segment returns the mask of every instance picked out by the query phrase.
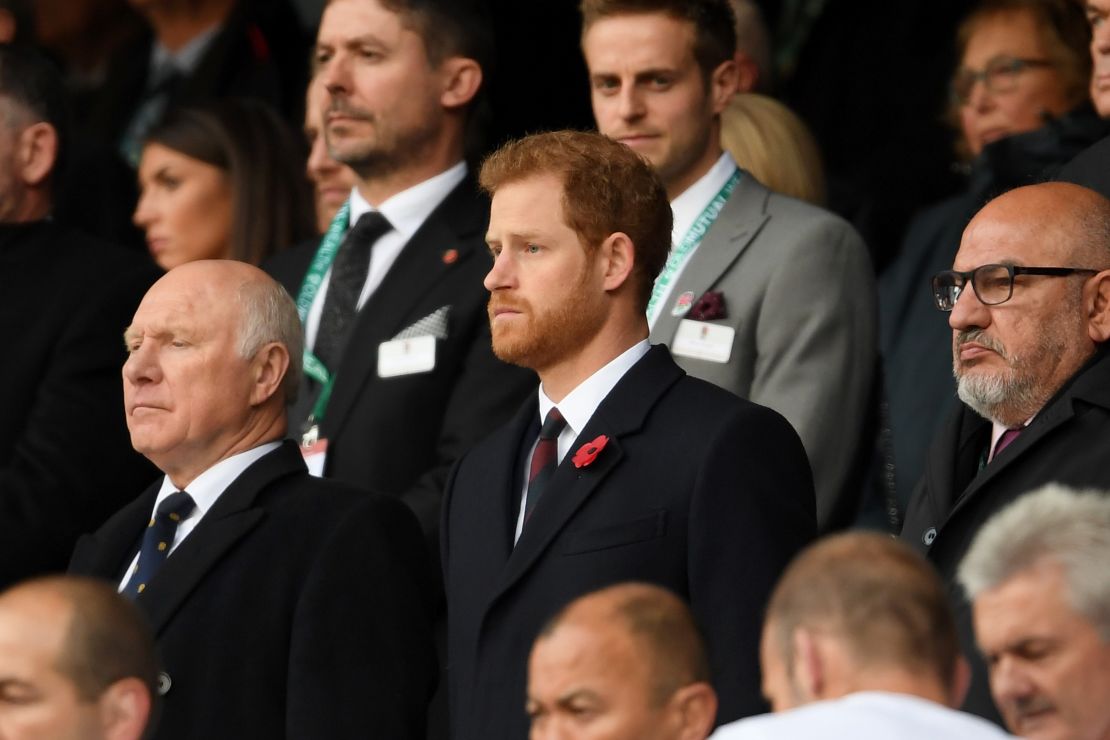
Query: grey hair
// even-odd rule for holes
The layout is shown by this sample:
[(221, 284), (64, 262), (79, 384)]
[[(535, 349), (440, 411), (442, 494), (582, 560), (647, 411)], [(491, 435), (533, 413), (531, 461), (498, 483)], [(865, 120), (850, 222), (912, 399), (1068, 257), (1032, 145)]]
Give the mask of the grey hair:
[(242, 312), (241, 324), (239, 328), (238, 351), (244, 359), (252, 359), (264, 345), (275, 342), (284, 345), (289, 354), (289, 365), (282, 383), (285, 405), (292, 405), (297, 399), (302, 375), (302, 360), (304, 343), (302, 325), (294, 301), (282, 286), (272, 279), (245, 281), (238, 289), (238, 299)]
[(990, 519), (977, 534), (959, 567), (957, 577), (971, 600), (986, 590), (996, 587), (1020, 572), (1045, 563), (1058, 563), (1063, 567), (1070, 602), (1073, 608), (1092, 622), (1104, 640), (1110, 643), (1110, 578), (1106, 578), (1106, 565), (1110, 560), (1110, 493), (1094, 490), (1076, 490), (1053, 482), (1023, 496)]

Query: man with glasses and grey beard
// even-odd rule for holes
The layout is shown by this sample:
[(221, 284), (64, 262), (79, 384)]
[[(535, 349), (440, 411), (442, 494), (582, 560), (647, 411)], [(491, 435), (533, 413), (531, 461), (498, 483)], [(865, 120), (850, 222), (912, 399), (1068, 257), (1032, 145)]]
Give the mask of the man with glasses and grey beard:
[[(1110, 201), (1093, 191), (1067, 183), (1046, 183), (1012, 190), (984, 206), (966, 228), (952, 268), (933, 278), (933, 298), (952, 328), (953, 369), (962, 403), (931, 445), (925, 475), (912, 497), (901, 537), (927, 556), (949, 584), (976, 533), (990, 516), (1020, 496), (1048, 482), (1110, 490), (1110, 355), (1106, 347), (1110, 332)], [(973, 678), (965, 709), (999, 720), (988, 690), (983, 662), (972, 659)], [(950, 589), (965, 654), (975, 659), (969, 605), (957, 588)]]

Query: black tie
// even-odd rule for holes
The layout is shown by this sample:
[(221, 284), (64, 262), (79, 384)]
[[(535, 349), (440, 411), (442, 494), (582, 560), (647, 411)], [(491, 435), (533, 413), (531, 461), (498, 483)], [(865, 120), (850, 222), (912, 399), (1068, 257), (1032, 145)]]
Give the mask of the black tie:
[(371, 248), (376, 240), (392, 228), (388, 221), (380, 212), (373, 211), (363, 214), (347, 235), (336, 255), (331, 271), (327, 293), (321, 315), (313, 352), (317, 357), (333, 374), (337, 369), (352, 321), (357, 311), (358, 299), (366, 282), (369, 269)]
[(167, 558), (179, 523), (194, 510), (196, 504), (186, 491), (177, 491), (170, 495), (159, 505), (144, 534), (138, 559), (132, 576), (125, 585), (122, 594), (132, 600), (143, 592), (150, 581)]
[(557, 408), (553, 407), (549, 412), (541, 428), (530, 466), (525, 506), (525, 522), (527, 522), (543, 493), (545, 487), (558, 465), (558, 438), (566, 425), (566, 421)]

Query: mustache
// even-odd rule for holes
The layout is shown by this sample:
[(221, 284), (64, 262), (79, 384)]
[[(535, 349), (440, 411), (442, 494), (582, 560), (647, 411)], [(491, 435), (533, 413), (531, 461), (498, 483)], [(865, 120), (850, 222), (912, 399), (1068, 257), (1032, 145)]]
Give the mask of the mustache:
[(1054, 709), (1052, 702), (1046, 697), (1038, 695), (1016, 698), (1009, 702), (1012, 713), (1016, 715), (1018, 719), (1031, 715)]
[(327, 114), (338, 114), (349, 117), (369, 121), (373, 120), (373, 115), (368, 111), (356, 107), (344, 98), (333, 97), (325, 112)]
[(487, 305), (487, 309), (490, 316), (492, 318), (496, 310), (504, 309), (522, 312), (527, 312), (531, 310), (530, 304), (525, 300), (518, 299), (513, 300), (501, 295), (495, 293), (491, 295)]
[(998, 340), (988, 335), (984, 329), (978, 328), (961, 331), (956, 337), (955, 343), (957, 355), (960, 349), (965, 343), (974, 342), (983, 346), (997, 353), (1004, 359), (1009, 359), (1005, 346)]

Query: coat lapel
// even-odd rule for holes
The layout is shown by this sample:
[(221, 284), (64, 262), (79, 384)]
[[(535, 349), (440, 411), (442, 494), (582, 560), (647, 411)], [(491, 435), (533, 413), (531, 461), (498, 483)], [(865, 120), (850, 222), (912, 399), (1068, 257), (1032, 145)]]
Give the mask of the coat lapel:
[(304, 471), (304, 463), (295, 443), (286, 441), (282, 446), (254, 463), (227, 488), (193, 531), (174, 551), (142, 594), (137, 597), (136, 603), (147, 615), (155, 634), (159, 634), (183, 602), (231, 547), (250, 532), (265, 516), (264, 509), (254, 507), (254, 500), (260, 492), (277, 479)]
[[(483, 230), (489, 207), (476, 196), (472, 180), (466, 179), (456, 187), (407, 243), (379, 286), (360, 310), (338, 372), (325, 419), (325, 432), (330, 437), (338, 436), (363, 385), (377, 374), (378, 346), (391, 338), (408, 324), (423, 317), (409, 314), (448, 275), (469, 259), (481, 257), (471, 236)], [(442, 258), (447, 249), (455, 249), (458, 257), (449, 263)]]
[[(548, 483), (546, 491), (508, 559), (495, 599), (518, 581), (547, 549), (584, 503), (593, 496), (619, 465), (624, 456), (621, 439), (634, 434), (642, 428), (649, 413), (670, 386), (685, 374), (675, 363), (665, 347), (656, 346), (632, 368), (603, 401), (580, 434)], [(575, 452), (580, 446), (603, 434), (609, 437), (607, 445), (593, 463), (582, 468), (575, 468), (572, 461)]]
[(118, 581), (128, 564), (126, 560), (133, 557), (141, 540), (142, 533), (150, 520), (160, 484), (160, 480), (147, 489), (137, 498), (114, 515), (97, 532), (81, 537), (75, 547), (70, 566), (70, 572), (96, 576)]
[(672, 315), (672, 307), (680, 295), (689, 292), (695, 301), (711, 289), (730, 268), (756, 237), (771, 217), (766, 208), (770, 192), (745, 171), (735, 190), (681, 274), (668, 298), (668, 304), (662, 307), (652, 332), (652, 341), (670, 343), (683, 316)]

